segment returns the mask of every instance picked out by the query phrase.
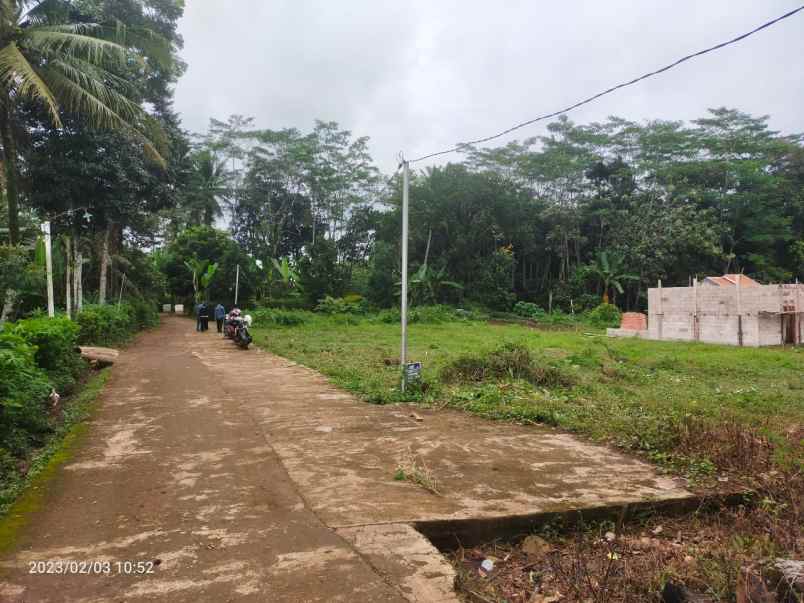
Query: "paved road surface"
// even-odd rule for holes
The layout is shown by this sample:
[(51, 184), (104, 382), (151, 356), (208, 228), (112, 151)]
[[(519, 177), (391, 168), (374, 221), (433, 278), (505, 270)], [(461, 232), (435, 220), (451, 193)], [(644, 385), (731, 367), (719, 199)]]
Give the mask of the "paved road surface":
[[(322, 375), (256, 349), (243, 351), (213, 333), (197, 334), (191, 321), (171, 317), (124, 352), (115, 368), (83, 450), (62, 470), (49, 488), (46, 504), (22, 534), (17, 550), (0, 561), (0, 601), (31, 602), (191, 601), (195, 602), (418, 601), (430, 603), (454, 601), (452, 568), (415, 528), (427, 524), (458, 531), (526, 519), (538, 513), (686, 497), (690, 493), (646, 464), (553, 429), (488, 421), (462, 413), (366, 404), (330, 386)], [(31, 562), (57, 560), (112, 561), (111, 575), (46, 575), (29, 573)], [(392, 477), (401, 458), (411, 455), (437, 479), (440, 495)], [(133, 575), (127, 562), (157, 562), (151, 574)]]
[[(404, 601), (397, 589), (387, 583), (344, 540), (326, 526), (306, 507), (249, 407), (237, 399), (237, 387), (224, 387), (222, 376), (207, 369), (188, 347), (187, 337), (202, 337), (232, 353), (231, 380), (238, 382), (237, 351), (211, 333), (195, 336), (192, 322), (173, 318), (157, 331), (147, 333), (121, 356), (102, 399), (102, 409), (91, 430), (86, 447), (53, 482), (44, 511), (35, 517), (23, 536), (19, 551), (5, 560), (0, 578), (0, 600), (37, 603), (61, 601), (103, 602), (148, 600), (177, 602), (278, 601)], [(58, 559), (160, 562), (151, 575), (127, 575), (128, 565), (114, 566), (111, 576), (29, 574), (30, 562)]]

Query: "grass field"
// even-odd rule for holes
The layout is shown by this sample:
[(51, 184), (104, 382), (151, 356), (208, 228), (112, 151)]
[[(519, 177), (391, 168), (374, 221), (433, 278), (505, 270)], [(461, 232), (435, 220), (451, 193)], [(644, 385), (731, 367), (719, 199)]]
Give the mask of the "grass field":
[[(539, 330), (520, 325), (498, 325), (475, 321), (416, 324), (410, 326), (410, 360), (423, 362), (423, 385), (403, 397), (398, 386), (399, 326), (350, 316), (327, 317), (307, 313), (303, 325), (254, 328), (255, 342), (267, 349), (323, 372), (335, 383), (374, 403), (405, 401), (456, 408), (498, 420), (544, 422), (633, 451), (687, 478), (702, 492), (748, 490), (742, 504), (711, 507), (678, 517), (651, 516), (620, 526), (600, 524), (565, 533), (549, 524), (536, 533), (550, 554), (528, 552), (521, 543), (495, 541), (468, 551), (459, 547), (450, 557), (458, 574), (458, 587), (469, 600), (504, 602), (539, 600), (534, 593), (562, 593), (561, 601), (661, 601), (660, 591), (671, 583), (720, 601), (759, 600), (746, 595), (748, 582), (780, 589), (772, 561), (777, 558), (802, 558), (804, 541), (801, 535), (804, 482), (804, 349), (749, 349), (691, 343), (652, 342), (633, 339), (609, 339), (599, 332)], [(493, 580), (478, 575), (477, 566), (485, 558), (496, 559)]]
[[(771, 439), (778, 462), (802, 464), (799, 429), (804, 423), (804, 349), (753, 349), (690, 343), (652, 342), (633, 339), (610, 339), (599, 333), (538, 330), (521, 325), (496, 325), (483, 322), (463, 321), (410, 325), (409, 358), (423, 363), (423, 386), (403, 396), (398, 388), (399, 326), (343, 317), (330, 318), (310, 314), (301, 326), (254, 328), (256, 344), (322, 372), (339, 385), (375, 404), (411, 400), (424, 404), (450, 406), (495, 419), (543, 422), (649, 455), (653, 460), (692, 475), (710, 473), (715, 469), (705, 447), (691, 445), (690, 431), (697, 431), (711, 440), (705, 429), (720, 425), (746, 429)], [(457, 359), (468, 356), (482, 357), (506, 344), (520, 344), (530, 350), (535, 365), (555, 369), (566, 383), (545, 386), (514, 378), (446, 383), (442, 371)]]

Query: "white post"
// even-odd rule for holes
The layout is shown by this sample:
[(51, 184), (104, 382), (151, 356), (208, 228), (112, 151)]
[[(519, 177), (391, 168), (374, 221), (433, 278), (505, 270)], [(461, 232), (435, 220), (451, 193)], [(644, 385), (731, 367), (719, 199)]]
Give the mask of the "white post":
[(238, 264), (236, 268), (236, 278), (235, 295), (234, 304), (236, 307), (238, 302), (239, 286), (239, 275), (240, 269)]
[(52, 253), (51, 242), (51, 223), (47, 220), (41, 226), (44, 237), (46, 260), (47, 293), (48, 299), (48, 317), (55, 317), (54, 289), (53, 278)]
[(742, 304), (742, 296), (741, 289), (742, 273), (737, 276), (737, 285), (736, 289), (737, 297), (737, 305), (738, 327), (738, 344), (741, 348), (743, 345), (743, 327)]
[(400, 362), (402, 370), (402, 381), (401, 386), (404, 393), (406, 385), (407, 347), (407, 316), (408, 294), (408, 221), (409, 199), (409, 162), (403, 159), (403, 184), (402, 207), (402, 239), (401, 243), (402, 263), (401, 308), (401, 347)]
[(663, 338), (663, 320), (664, 316), (663, 307), (663, 287), (662, 280), (658, 278), (658, 313), (656, 317), (657, 327), (657, 338), (661, 341)]
[(697, 275), (693, 278), (694, 302), (694, 311), (693, 324), (694, 340), (696, 341), (700, 340), (699, 306), (699, 300), (698, 281)]
[(66, 236), (64, 239), (66, 259), (66, 283), (66, 308), (67, 316), (72, 319), (73, 315), (72, 294), (73, 278), (72, 274), (73, 266), (73, 256), (70, 236)]

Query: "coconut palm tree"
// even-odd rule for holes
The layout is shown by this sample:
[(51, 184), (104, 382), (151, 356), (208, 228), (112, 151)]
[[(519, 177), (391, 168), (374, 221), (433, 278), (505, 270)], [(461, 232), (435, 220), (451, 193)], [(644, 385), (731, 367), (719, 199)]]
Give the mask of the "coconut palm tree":
[(62, 127), (61, 112), (66, 111), (82, 117), (90, 126), (124, 129), (142, 141), (148, 154), (158, 162), (164, 162), (153, 141), (159, 138), (159, 129), (138, 103), (134, 78), (123, 76), (135, 70), (146, 73), (152, 66), (169, 67), (172, 59), (170, 43), (152, 32), (127, 28), (122, 23), (106, 24), (79, 22), (70, 4), (64, 0), (0, 0), (0, 140), (2, 144), (11, 244), (19, 242), (18, 197), (17, 132), (21, 130), (18, 108), (32, 101), (44, 109), (54, 128)]

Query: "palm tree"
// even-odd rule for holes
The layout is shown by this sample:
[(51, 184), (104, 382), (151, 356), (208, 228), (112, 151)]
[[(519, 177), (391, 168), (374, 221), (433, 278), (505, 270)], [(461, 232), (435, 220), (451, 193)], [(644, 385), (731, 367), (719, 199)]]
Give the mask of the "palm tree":
[(81, 116), (91, 126), (126, 130), (144, 143), (146, 152), (159, 163), (165, 163), (151, 140), (159, 136), (160, 130), (136, 100), (137, 92), (130, 78), (119, 75), (133, 69), (147, 70), (151, 64), (169, 68), (172, 59), (170, 43), (151, 31), (129, 29), (120, 23), (106, 25), (77, 22), (71, 4), (63, 0), (0, 0), (0, 140), (2, 144), (11, 244), (19, 242), (18, 199), (17, 133), (21, 128), (18, 113), (20, 105), (33, 101), (44, 109), (54, 127), (62, 127), (60, 115), (62, 110)]
[(612, 254), (610, 257), (607, 251), (602, 251), (597, 254), (595, 261), (589, 268), (590, 273), (596, 276), (600, 280), (603, 285), (603, 292), (602, 303), (609, 304), (609, 291), (612, 287), (621, 294), (625, 292), (620, 281), (633, 280), (639, 280), (639, 276), (623, 273), (624, 257), (620, 254)]
[(190, 220), (195, 223), (202, 223), (207, 226), (211, 226), (216, 218), (222, 215), (222, 211), (218, 199), (226, 195), (227, 191), (227, 174), (225, 160), (221, 160), (209, 150), (204, 150), (197, 153), (193, 158), (193, 167), (189, 197)]

